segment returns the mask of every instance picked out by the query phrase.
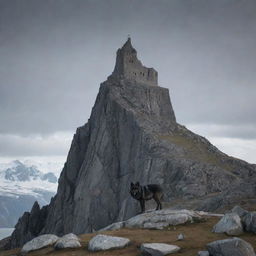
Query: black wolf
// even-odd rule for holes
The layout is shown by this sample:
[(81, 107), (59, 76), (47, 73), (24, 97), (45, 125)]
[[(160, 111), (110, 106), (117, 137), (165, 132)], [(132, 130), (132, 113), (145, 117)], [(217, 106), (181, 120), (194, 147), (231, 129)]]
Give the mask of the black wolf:
[(142, 214), (145, 210), (145, 201), (148, 200), (153, 199), (156, 201), (157, 205), (157, 206), (156, 210), (161, 209), (162, 209), (161, 199), (163, 195), (162, 189), (159, 185), (155, 184), (150, 184), (145, 186), (141, 186), (139, 182), (138, 182), (135, 184), (131, 182), (130, 188), (130, 192), (131, 196), (140, 202), (141, 208), (141, 210)]

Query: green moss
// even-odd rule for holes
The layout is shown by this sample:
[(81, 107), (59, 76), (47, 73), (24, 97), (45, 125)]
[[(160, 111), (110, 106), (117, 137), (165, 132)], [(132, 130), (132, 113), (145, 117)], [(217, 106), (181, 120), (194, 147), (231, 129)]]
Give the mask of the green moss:
[(223, 161), (223, 157), (219, 153), (212, 150), (211, 149), (209, 145), (198, 138), (190, 136), (187, 135), (186, 132), (181, 131), (177, 132), (178, 131), (174, 132), (174, 133), (166, 135), (159, 135), (158, 138), (162, 140), (164, 140), (171, 143), (183, 148), (184, 149), (185, 157), (194, 160), (222, 168), (228, 170), (228, 171), (232, 170), (232, 166), (230, 164), (226, 163)]

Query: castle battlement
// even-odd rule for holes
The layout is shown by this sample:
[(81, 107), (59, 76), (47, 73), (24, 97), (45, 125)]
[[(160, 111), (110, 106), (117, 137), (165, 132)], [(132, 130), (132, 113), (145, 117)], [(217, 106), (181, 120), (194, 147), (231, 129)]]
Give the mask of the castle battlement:
[(153, 86), (157, 86), (158, 84), (158, 74), (156, 70), (152, 68), (148, 68), (142, 65), (141, 61), (137, 59), (137, 51), (132, 47), (130, 36), (122, 48), (118, 49), (116, 58), (116, 62), (114, 70), (111, 76), (120, 79), (130, 80), (137, 83)]

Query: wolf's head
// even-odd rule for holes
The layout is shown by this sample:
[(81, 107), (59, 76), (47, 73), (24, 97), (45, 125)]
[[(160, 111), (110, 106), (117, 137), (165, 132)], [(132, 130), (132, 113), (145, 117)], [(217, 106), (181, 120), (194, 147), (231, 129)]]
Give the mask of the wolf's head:
[(138, 200), (143, 196), (142, 193), (142, 187), (139, 182), (136, 182), (135, 184), (131, 182), (130, 187), (130, 193), (132, 197)]

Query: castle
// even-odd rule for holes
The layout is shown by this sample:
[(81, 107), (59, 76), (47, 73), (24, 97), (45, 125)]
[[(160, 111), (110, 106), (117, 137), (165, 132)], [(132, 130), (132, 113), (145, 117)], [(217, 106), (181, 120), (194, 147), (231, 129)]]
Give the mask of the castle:
[(136, 83), (141, 84), (153, 86), (157, 86), (158, 84), (158, 74), (156, 70), (152, 68), (148, 68), (142, 65), (141, 61), (137, 59), (137, 52), (133, 47), (131, 43), (131, 38), (129, 37), (125, 44), (124, 44), (122, 48), (118, 49), (116, 58), (116, 62), (114, 70), (111, 76), (112, 77), (120, 79), (129, 80)]

